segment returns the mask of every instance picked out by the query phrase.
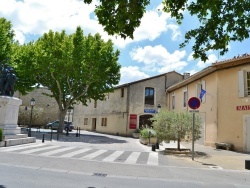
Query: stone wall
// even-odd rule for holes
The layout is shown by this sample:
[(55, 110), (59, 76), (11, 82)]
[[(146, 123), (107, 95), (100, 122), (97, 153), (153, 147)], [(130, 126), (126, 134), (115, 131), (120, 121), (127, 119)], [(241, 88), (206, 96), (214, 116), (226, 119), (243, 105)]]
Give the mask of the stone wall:
[(35, 99), (36, 103), (33, 109), (32, 124), (32, 126), (45, 126), (47, 123), (58, 119), (58, 105), (54, 98), (49, 97), (45, 95), (42, 94), (45, 93), (50, 93), (50, 92), (47, 88), (43, 87), (44, 88), (39, 88), (25, 95), (21, 95), (19, 92), (15, 92), (14, 97), (18, 98), (22, 100), (22, 103), (20, 107), (19, 112), (18, 125), (24, 125), (28, 126), (30, 123), (30, 118), (31, 108), (30, 101), (33, 97)]

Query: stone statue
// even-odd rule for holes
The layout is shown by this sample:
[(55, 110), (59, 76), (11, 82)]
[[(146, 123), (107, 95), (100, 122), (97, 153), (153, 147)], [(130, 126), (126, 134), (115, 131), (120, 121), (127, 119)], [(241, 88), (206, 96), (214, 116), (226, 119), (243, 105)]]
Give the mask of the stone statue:
[(16, 74), (15, 76), (13, 67), (11, 67), (7, 65), (1, 65), (0, 63), (0, 95), (11, 96), (11, 98), (14, 94), (14, 85), (17, 79)]

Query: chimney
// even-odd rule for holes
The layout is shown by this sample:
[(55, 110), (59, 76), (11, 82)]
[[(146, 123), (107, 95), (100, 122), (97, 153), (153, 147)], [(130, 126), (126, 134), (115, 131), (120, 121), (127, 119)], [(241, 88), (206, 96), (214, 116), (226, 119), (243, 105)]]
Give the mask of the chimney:
[(183, 73), (183, 78), (186, 79), (190, 77), (190, 73)]

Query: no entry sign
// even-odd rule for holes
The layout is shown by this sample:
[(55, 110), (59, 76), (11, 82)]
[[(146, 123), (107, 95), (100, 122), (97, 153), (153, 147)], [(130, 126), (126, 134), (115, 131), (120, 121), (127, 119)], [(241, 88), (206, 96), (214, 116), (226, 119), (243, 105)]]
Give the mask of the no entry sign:
[(191, 109), (195, 109), (194, 110), (199, 108), (200, 106), (200, 99), (196, 97), (191, 97), (188, 101), (188, 105)]

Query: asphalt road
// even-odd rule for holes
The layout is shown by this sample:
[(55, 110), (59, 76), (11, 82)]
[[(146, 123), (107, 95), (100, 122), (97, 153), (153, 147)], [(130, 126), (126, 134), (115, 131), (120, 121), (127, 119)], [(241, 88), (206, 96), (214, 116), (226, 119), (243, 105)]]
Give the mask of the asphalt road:
[[(200, 165), (198, 166), (174, 156), (159, 155), (155, 156), (156, 152), (152, 152), (149, 147), (139, 144), (132, 138), (126, 138), (86, 132), (80, 138), (66, 137), (63, 134), (58, 141), (54, 140), (52, 142), (47, 140), (43, 143), (38, 139), (36, 143), (32, 147), (23, 145), (5, 148), (0, 148), (0, 188), (23, 188), (58, 187), (62, 188), (66, 187), (101, 188), (146, 187), (178, 187), (193, 188), (197, 187), (206, 188), (210, 187), (245, 188), (250, 186), (250, 176), (249, 171), (235, 170), (215, 169)], [(144, 157), (139, 157), (136, 163), (126, 165), (125, 160), (132, 152)], [(118, 150), (124, 159), (123, 161), (115, 160), (114, 161), (104, 160), (117, 153)], [(78, 155), (74, 157), (68, 157), (79, 150), (89, 148), (89, 153)], [(147, 163), (151, 154), (158, 159), (158, 164)], [(90, 160), (89, 156), (104, 150), (104, 153)], [(43, 133), (33, 133), (33, 135), (37, 134), (41, 136)]]

